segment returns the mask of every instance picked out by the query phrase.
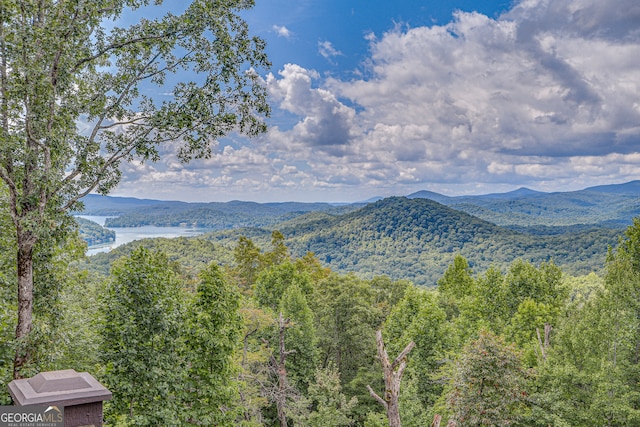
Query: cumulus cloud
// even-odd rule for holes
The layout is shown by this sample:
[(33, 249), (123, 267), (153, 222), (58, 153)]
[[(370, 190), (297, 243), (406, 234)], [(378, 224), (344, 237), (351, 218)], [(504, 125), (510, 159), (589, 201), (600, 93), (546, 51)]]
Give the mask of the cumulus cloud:
[[(346, 81), (328, 78), (320, 88), (313, 89), (310, 82), (319, 75), (292, 64), (284, 68), (279, 79), (272, 76), (269, 81), (271, 92), (283, 108), (302, 117), (292, 130), (277, 133), (280, 140), (305, 141), (314, 146), (337, 144), (350, 149), (339, 151), (343, 161), (314, 159), (315, 170), (328, 181), (341, 175), (335, 168), (348, 167), (350, 177), (345, 182), (375, 183), (440, 182), (472, 182), (541, 184), (575, 174), (589, 186), (588, 178), (609, 180), (618, 174), (620, 180), (638, 178), (638, 172), (625, 167), (624, 159), (633, 158), (640, 149), (640, 6), (633, 0), (622, 0), (612, 7), (610, 3), (593, 0), (525, 0), (495, 20), (479, 13), (457, 12), (448, 25), (393, 30), (378, 38), (370, 36), (369, 78)], [(609, 166), (584, 167), (594, 159), (619, 159)], [(345, 99), (357, 107), (346, 107)]]
[[(527, 185), (541, 190), (574, 189), (601, 183), (640, 179), (640, 3), (635, 0), (602, 1), (598, 0), (522, 0), (496, 19), (478, 13), (456, 12), (449, 24), (414, 28), (398, 27), (381, 35), (366, 35), (371, 50), (358, 79), (323, 78), (318, 72), (289, 63), (275, 75), (269, 75), (264, 79), (276, 111), (294, 118), (290, 124), (279, 123), (255, 145), (237, 145), (219, 148), (211, 159), (178, 178), (187, 183), (223, 183), (241, 191), (309, 191), (361, 188), (367, 195), (411, 192), (425, 187), (437, 191), (510, 190), (515, 185)], [(330, 61), (341, 54), (328, 40), (318, 44), (319, 53)], [(168, 179), (178, 172), (169, 161), (163, 173)], [(285, 27), (273, 27), (284, 38), (291, 34)]]
[(333, 155), (344, 155), (347, 151), (351, 138), (351, 134), (355, 127), (354, 121), (355, 111), (338, 100), (334, 94), (327, 90), (313, 87), (312, 80), (320, 78), (317, 73), (294, 64), (288, 64), (279, 72), (280, 80), (272, 75), (268, 76), (266, 81), (269, 92), (273, 100), (278, 103), (280, 108), (303, 118), (290, 130), (285, 135), (274, 129), (274, 133), (285, 140), (279, 142), (288, 148), (298, 143), (302, 143), (311, 148), (318, 149)]

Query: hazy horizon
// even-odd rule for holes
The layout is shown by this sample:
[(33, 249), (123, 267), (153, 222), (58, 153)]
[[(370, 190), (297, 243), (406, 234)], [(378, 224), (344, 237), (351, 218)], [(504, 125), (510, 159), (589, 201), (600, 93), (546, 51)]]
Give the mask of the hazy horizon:
[[(195, 203), (212, 203), (216, 202), (225, 203), (236, 201), (260, 203), (285, 203), (290, 202), (313, 203), (324, 203), (337, 204), (366, 202), (380, 198), (409, 196), (413, 194), (425, 191), (448, 197), (483, 196), (494, 194), (502, 194), (509, 193), (524, 189), (539, 193), (563, 193), (584, 190), (588, 188), (602, 186), (601, 183), (580, 188), (567, 190), (547, 191), (543, 191), (524, 186), (510, 189), (511, 190), (471, 194), (447, 194), (427, 189), (419, 190), (404, 194), (375, 195), (367, 196), (359, 199), (349, 200), (306, 200), (288, 199), (260, 201), (240, 198), (233, 198), (226, 200), (188, 200), (176, 198), (172, 199), (168, 198), (140, 197), (120, 194), (116, 191), (108, 195), (108, 197), (129, 198), (144, 200), (173, 201)], [(621, 182), (603, 185), (621, 185), (639, 182), (638, 180), (630, 180), (632, 181)]]

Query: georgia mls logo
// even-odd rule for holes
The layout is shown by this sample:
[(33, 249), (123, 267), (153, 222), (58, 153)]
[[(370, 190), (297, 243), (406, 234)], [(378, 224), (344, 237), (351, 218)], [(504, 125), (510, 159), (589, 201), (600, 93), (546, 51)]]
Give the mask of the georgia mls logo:
[(64, 427), (64, 414), (63, 409), (56, 406), (37, 406), (0, 406), (0, 427)]

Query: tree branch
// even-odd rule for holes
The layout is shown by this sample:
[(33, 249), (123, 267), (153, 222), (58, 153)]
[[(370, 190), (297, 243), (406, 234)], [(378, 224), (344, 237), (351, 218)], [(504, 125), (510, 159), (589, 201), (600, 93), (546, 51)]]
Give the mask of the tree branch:
[(385, 372), (390, 369), (390, 365), (388, 355), (386, 351), (383, 339), (381, 330), (376, 330), (376, 339), (378, 356)]
[(177, 34), (179, 31), (176, 30), (158, 35), (155, 35), (143, 37), (139, 37), (128, 40), (125, 40), (119, 43), (114, 43), (109, 45), (92, 55), (82, 59), (76, 63), (76, 65), (72, 69), (73, 72), (77, 72), (85, 63), (90, 62), (112, 51), (131, 45), (152, 40), (160, 40), (173, 35)]
[[(95, 174), (95, 178), (83, 191), (79, 191), (74, 197), (68, 200), (66, 204), (59, 209), (60, 212), (70, 209), (72, 205), (95, 189), (100, 184), (102, 177), (110, 167), (123, 158), (131, 153), (135, 149), (135, 145), (131, 145), (126, 148), (126, 150), (121, 150), (113, 153), (111, 157), (104, 162), (104, 163)], [(77, 167), (74, 171), (63, 179), (60, 186), (54, 191), (59, 191), (61, 187), (69, 183), (76, 177), (82, 174), (82, 171)], [(148, 128), (145, 134), (138, 136), (143, 139), (154, 129)]]
[(400, 362), (404, 361), (408, 353), (415, 347), (415, 344), (412, 340), (405, 348), (397, 357), (394, 361), (391, 366), (391, 369), (394, 370), (400, 363)]
[(371, 396), (381, 404), (384, 408), (386, 411), (388, 408), (388, 403), (383, 399), (368, 385), (366, 386)]

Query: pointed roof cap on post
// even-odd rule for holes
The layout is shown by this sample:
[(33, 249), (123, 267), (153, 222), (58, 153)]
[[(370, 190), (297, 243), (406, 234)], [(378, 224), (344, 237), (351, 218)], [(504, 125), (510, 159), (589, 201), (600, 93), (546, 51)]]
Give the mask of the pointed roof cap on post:
[(87, 372), (79, 373), (72, 369), (66, 370), (44, 372), (40, 373), (31, 378), (11, 381), (8, 386), (11, 395), (15, 404), (19, 406), (36, 405), (48, 405), (71, 406), (108, 400), (112, 399), (112, 393)]

